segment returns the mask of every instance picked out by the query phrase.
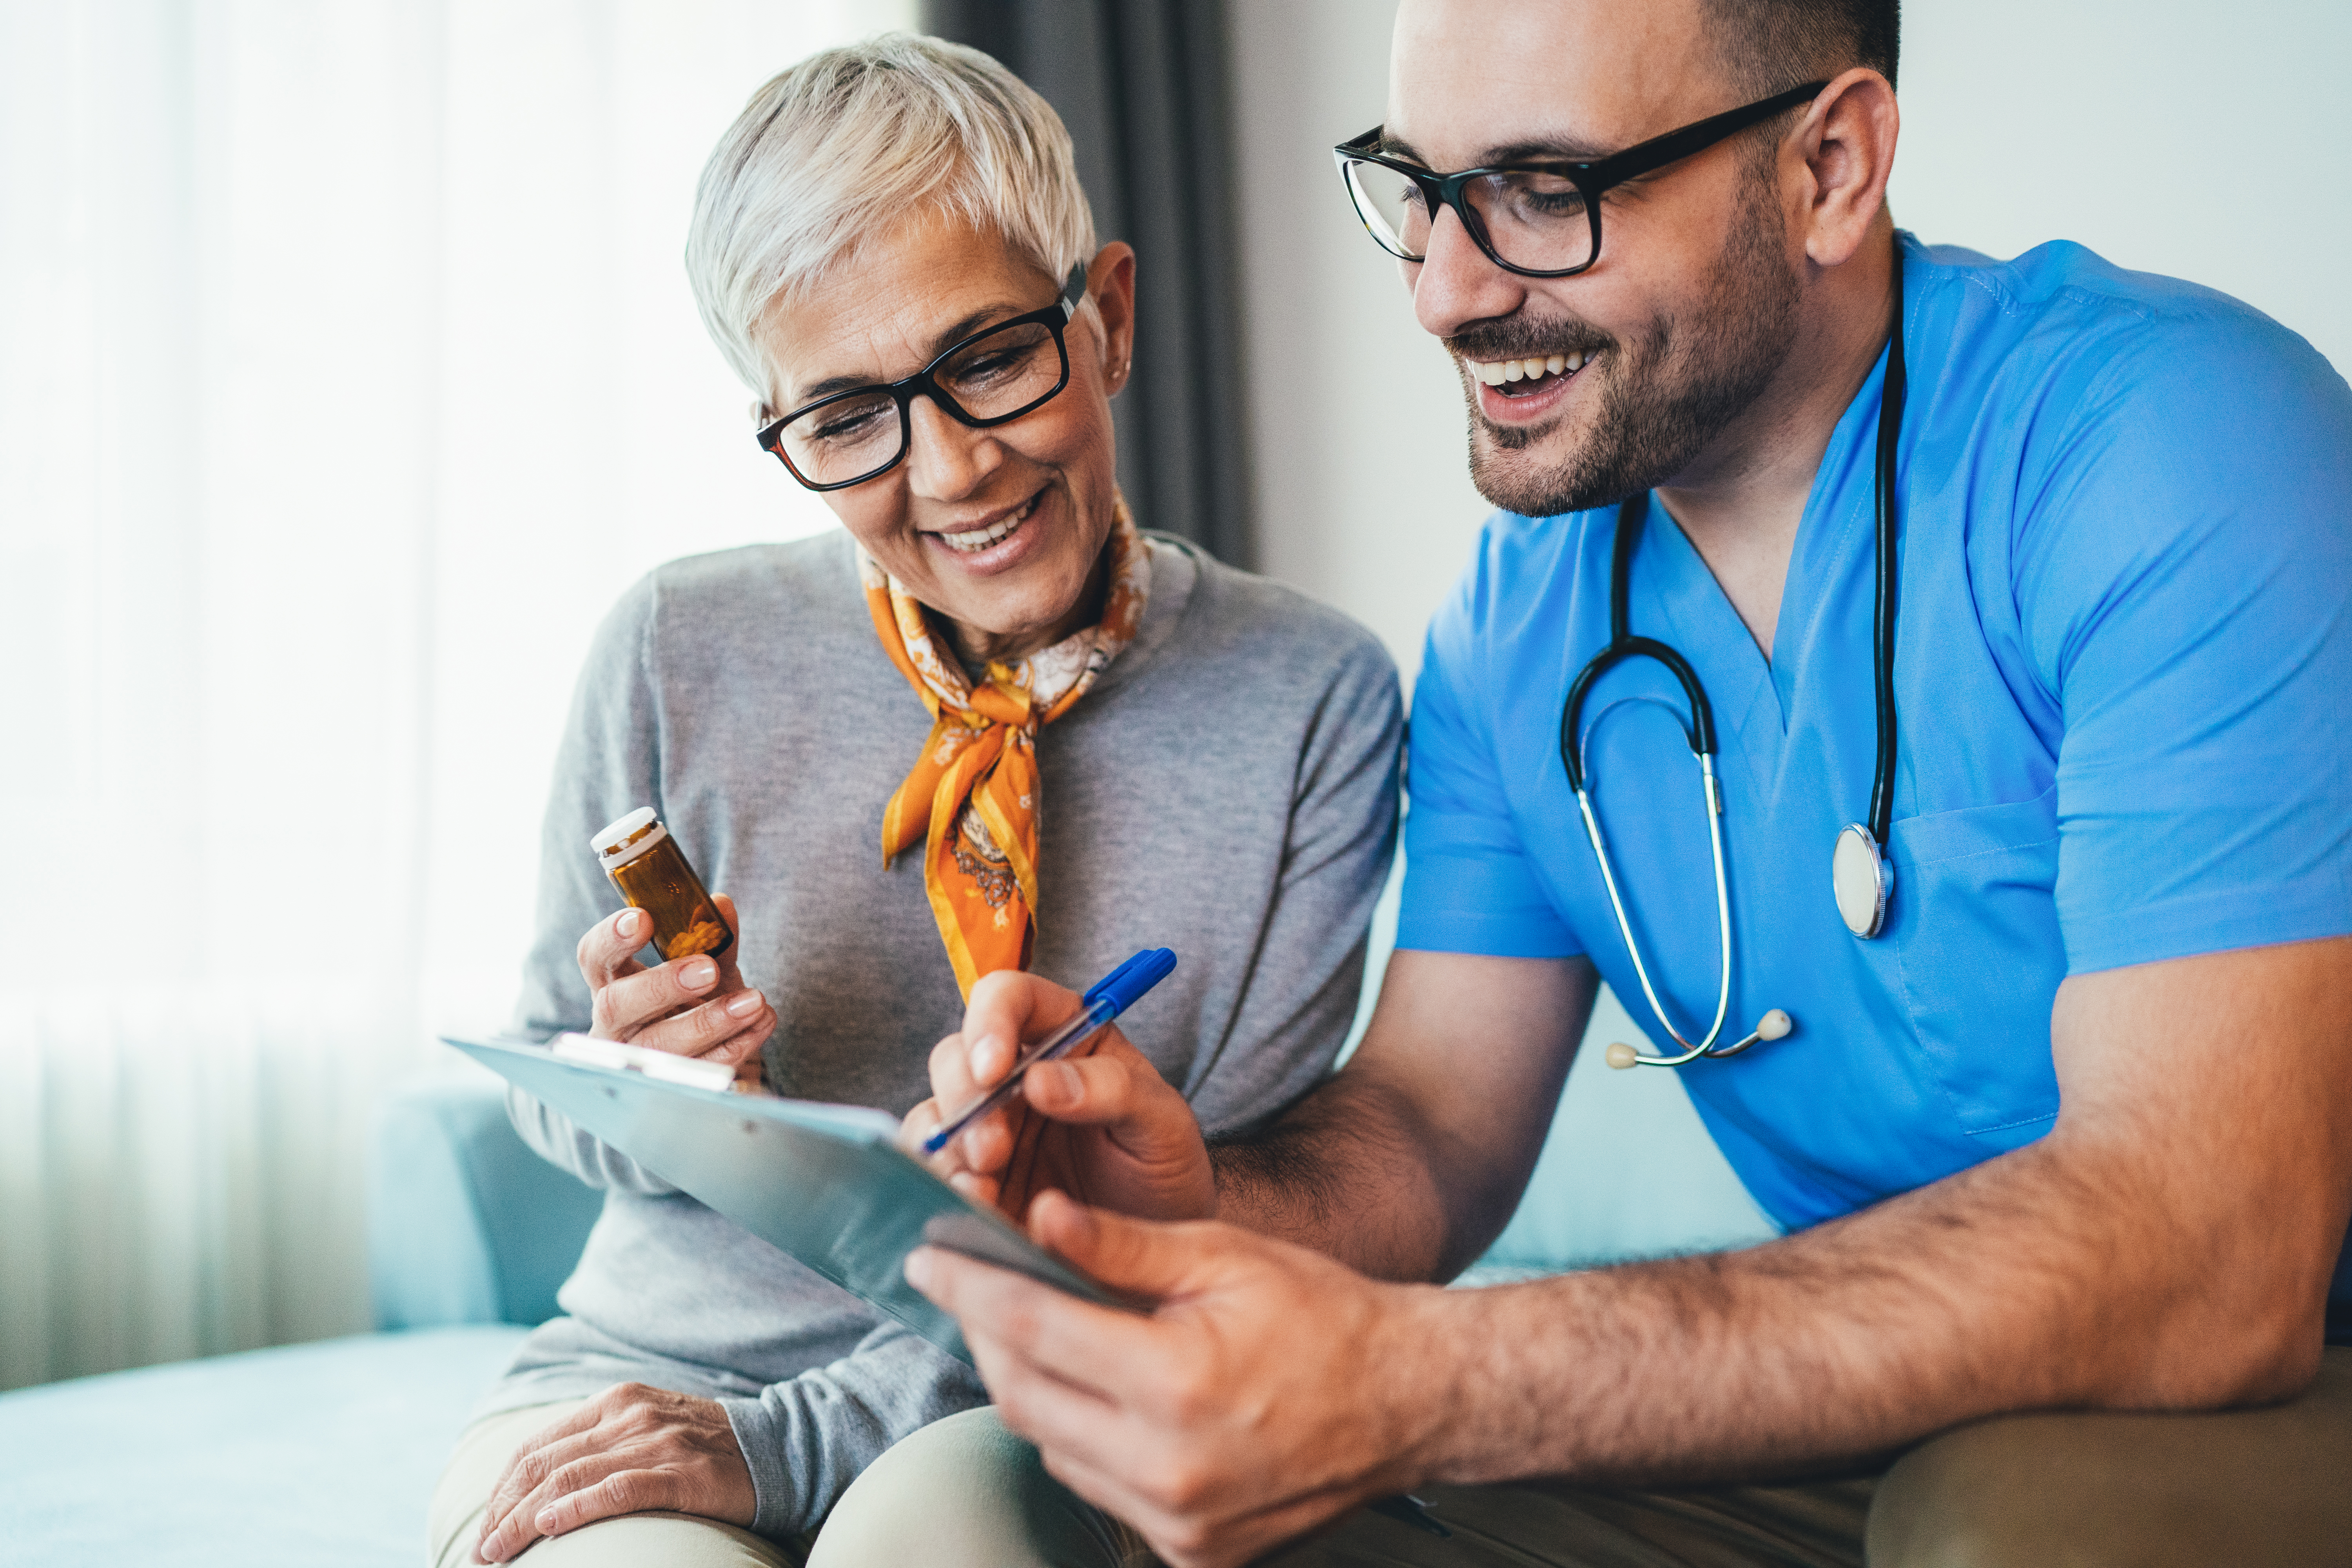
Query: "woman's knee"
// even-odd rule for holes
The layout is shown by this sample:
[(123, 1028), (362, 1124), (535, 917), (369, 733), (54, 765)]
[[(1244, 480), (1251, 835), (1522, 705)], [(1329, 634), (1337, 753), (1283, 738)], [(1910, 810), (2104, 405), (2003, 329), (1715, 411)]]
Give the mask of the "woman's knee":
[(1120, 1561), (1117, 1526), (1047, 1475), (1034, 1447), (1007, 1430), (991, 1407), (954, 1415), (922, 1428), (884, 1452), (846, 1491), (829, 1514), (809, 1559), (810, 1568), (892, 1568), (915, 1561), (932, 1568), (1029, 1568), (1033, 1565), (1116, 1564)]

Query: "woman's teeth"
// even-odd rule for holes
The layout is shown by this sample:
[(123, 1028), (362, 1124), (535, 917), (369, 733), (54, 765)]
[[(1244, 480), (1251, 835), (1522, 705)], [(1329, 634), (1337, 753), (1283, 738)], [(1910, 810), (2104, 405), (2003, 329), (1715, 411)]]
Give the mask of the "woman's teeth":
[(1591, 356), (1584, 353), (1556, 354), (1494, 362), (1463, 361), (1471, 374), (1487, 385), (1497, 386), (1509, 383), (1538, 380), (1548, 374), (1572, 374), (1588, 362)]
[(1043, 495), (1042, 490), (1016, 512), (985, 528), (959, 532), (942, 532), (937, 536), (948, 548), (965, 552), (972, 552), (986, 549), (1008, 536), (1034, 513)]

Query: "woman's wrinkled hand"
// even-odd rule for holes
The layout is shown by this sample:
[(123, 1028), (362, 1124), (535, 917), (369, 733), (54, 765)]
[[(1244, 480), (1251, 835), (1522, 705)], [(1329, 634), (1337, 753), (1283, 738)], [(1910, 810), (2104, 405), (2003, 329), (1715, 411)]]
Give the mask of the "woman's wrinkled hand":
[(756, 1498), (752, 1479), (723, 1407), (716, 1402), (631, 1383), (607, 1389), (572, 1415), (530, 1437), (515, 1452), (487, 1506), (475, 1555), (483, 1563), (509, 1562), (539, 1538), (557, 1536), (605, 1517), (656, 1510), (691, 1514), (749, 1528), (755, 1519)]
[[(761, 1079), (760, 1048), (777, 1026), (777, 1016), (761, 994), (745, 985), (735, 963), (740, 941), (720, 956), (692, 955), (647, 968), (636, 957), (653, 935), (650, 917), (642, 910), (630, 907), (598, 923), (581, 938), (575, 957), (592, 994), (592, 1035), (683, 1056), (724, 1061), (736, 1069), (738, 1080), (757, 1088)], [(740, 932), (732, 900), (722, 893), (713, 898), (730, 931)]]
[[(1208, 1217), (1216, 1210), (1216, 1187), (1202, 1133), (1187, 1102), (1113, 1025), (1067, 1056), (1030, 1068), (1016, 1097), (968, 1127), (936, 1158), (935, 1165), (960, 1192), (1022, 1221), (1037, 1194), (1057, 1189), (1094, 1206), (1161, 1220)], [(903, 1135), (915, 1145), (962, 1108), (1005, 1079), (1024, 1042), (1042, 1038), (1082, 1010), (1079, 995), (1030, 973), (1004, 971), (981, 977), (971, 993), (963, 1030), (940, 1041), (929, 1061), (933, 1097), (909, 1112)]]

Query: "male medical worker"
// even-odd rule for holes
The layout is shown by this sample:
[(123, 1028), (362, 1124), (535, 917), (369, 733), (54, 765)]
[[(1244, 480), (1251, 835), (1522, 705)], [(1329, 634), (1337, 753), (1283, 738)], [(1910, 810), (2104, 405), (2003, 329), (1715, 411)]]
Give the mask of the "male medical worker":
[[(1412, 714), (1406, 877), (1398, 951), (1360, 1054), (1262, 1134), (1205, 1152), (1181, 1103), (1120, 1041), (1028, 1077), (1024, 1108), (961, 1141), (967, 1177), (1096, 1277), (1156, 1304), (1138, 1315), (1098, 1309), (956, 1254), (917, 1253), (909, 1276), (961, 1318), (998, 1408), (961, 1419), (969, 1465), (920, 1510), (928, 1540), (981, 1517), (993, 1561), (1117, 1552), (1134, 1534), (1173, 1563), (1484, 1563), (2263, 1564), (2352, 1562), (2352, 1277), (2341, 1271), (2352, 1167), (2352, 391), (2303, 340), (2238, 302), (2054, 243), (2004, 263), (1899, 235), (1885, 197), (1898, 143), (1894, 0), (1406, 0), (1397, 22), (1387, 123), (1351, 150), (1409, 171), (1365, 216), (1402, 262), (1413, 312), (1461, 366), (1475, 480), (1499, 509), (1432, 630)], [(1597, 678), (1572, 736), (1623, 903), (1622, 928), (1562, 760), (1561, 709), (1578, 672), (1612, 643), (1612, 545), (1636, 512), (1625, 630), (1676, 649), (1712, 703), (1732, 953), (1727, 1045), (1779, 1008), (1790, 1032), (1679, 1070), (1717, 1145), (1788, 1235), (1766, 1246), (1487, 1289), (1437, 1289), (1496, 1237), (1528, 1180), (1600, 980), (1654, 1029), (1626, 929), (1676, 1030), (1703, 1037), (1719, 990), (1717, 878), (1684, 681), (1646, 658)], [(1896, 306), (1907, 389), (1895, 437), (1894, 750), (1883, 926), (1858, 937), (1832, 883), (1841, 831), (1869, 823), (1878, 751), (1875, 473)], [(950, 1107), (1075, 1002), (1039, 980), (984, 983), (933, 1075)], [(1601, 192), (1596, 226), (1563, 163), (1589, 163), (1811, 82), (1786, 109)], [(1050, 1484), (1003, 1429), (1116, 1526), (1053, 1536)], [(2072, 148), (1980, 173), (1992, 182), (2095, 178)], [(2231, 191), (2183, 184), (2174, 216), (2183, 229), (2231, 222)]]

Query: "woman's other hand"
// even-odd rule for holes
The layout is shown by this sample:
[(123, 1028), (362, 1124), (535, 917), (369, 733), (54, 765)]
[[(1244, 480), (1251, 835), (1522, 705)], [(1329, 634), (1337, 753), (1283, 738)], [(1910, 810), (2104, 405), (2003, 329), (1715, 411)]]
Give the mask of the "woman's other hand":
[[(992, 1203), (1020, 1223), (1038, 1193), (1056, 1189), (1093, 1206), (1159, 1220), (1209, 1217), (1216, 1209), (1216, 1186), (1204, 1140), (1188, 1103), (1113, 1025), (1068, 1055), (1030, 1068), (1016, 1097), (968, 1127), (937, 1157), (949, 1182), (975, 1201)], [(963, 1030), (940, 1041), (929, 1060), (933, 1097), (908, 1113), (905, 1133), (917, 1145), (950, 1116), (1005, 1079), (1024, 1042), (1041, 1039), (1082, 1010), (1078, 994), (1026, 973), (1003, 971), (981, 977), (971, 992)]]
[(476, 1556), (483, 1563), (508, 1562), (541, 1537), (554, 1537), (604, 1517), (656, 1510), (691, 1514), (749, 1528), (755, 1520), (756, 1496), (753, 1480), (724, 1408), (719, 1403), (632, 1383), (614, 1385), (528, 1440), (514, 1453), (486, 1509)]
[[(756, 1087), (761, 1079), (760, 1048), (777, 1025), (777, 1016), (761, 993), (745, 986), (735, 962), (740, 942), (719, 956), (692, 955), (647, 968), (636, 957), (653, 935), (650, 916), (631, 907), (598, 923), (581, 938), (575, 956), (592, 994), (592, 1035), (679, 1055), (724, 1061), (736, 1068), (738, 1079)], [(714, 899), (730, 931), (740, 933), (732, 900), (722, 893)]]

